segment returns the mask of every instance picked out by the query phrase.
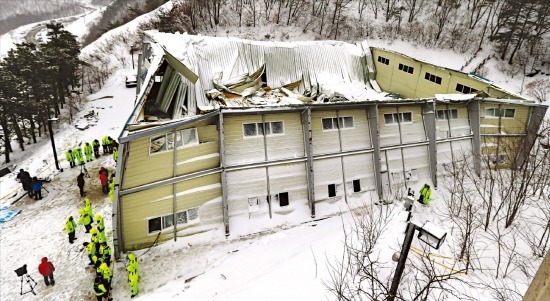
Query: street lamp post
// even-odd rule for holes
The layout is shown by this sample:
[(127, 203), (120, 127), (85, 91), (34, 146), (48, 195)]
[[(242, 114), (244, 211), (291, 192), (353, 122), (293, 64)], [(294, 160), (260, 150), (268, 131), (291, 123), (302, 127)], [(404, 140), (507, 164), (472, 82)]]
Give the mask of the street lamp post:
[(51, 118), (47, 120), (48, 122), (48, 128), (50, 135), (53, 152), (55, 163), (56, 169), (62, 172), (63, 171), (59, 166), (56, 149), (55, 145), (54, 136), (52, 128), (52, 123), (54, 122), (58, 122), (58, 118)]
[(404, 271), (406, 261), (414, 236), (415, 230), (419, 230), (418, 238), (432, 247), (438, 249), (444, 241), (446, 237), (446, 232), (430, 222), (425, 223), (422, 227), (411, 221), (407, 223), (407, 228), (396, 270), (392, 282), (387, 301), (394, 301), (400, 281), (402, 275)]

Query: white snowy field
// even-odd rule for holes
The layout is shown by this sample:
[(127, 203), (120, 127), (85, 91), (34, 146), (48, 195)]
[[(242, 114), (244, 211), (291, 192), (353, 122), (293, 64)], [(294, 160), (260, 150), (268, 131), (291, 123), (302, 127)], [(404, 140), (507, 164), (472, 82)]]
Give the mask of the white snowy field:
[[(307, 206), (295, 211), (285, 226), (271, 227), (269, 220), (259, 216), (240, 216), (231, 219), (231, 236), (225, 237), (222, 225), (198, 235), (183, 237), (135, 252), (140, 259), (140, 295), (132, 300), (301, 300), (335, 300), (324, 285), (329, 281), (328, 263), (334, 263), (343, 250), (343, 225), (349, 226), (353, 217), (361, 217), (362, 211), (350, 212), (343, 201), (319, 204), (317, 220), (307, 219)], [(119, 69), (100, 92), (87, 96), (77, 117), (78, 122), (85, 122), (82, 116), (92, 110), (98, 112), (98, 122), (87, 121), (91, 127), (82, 131), (69, 124), (67, 114), (55, 128), (55, 141), (63, 173), (55, 170), (49, 138), (44, 135), (37, 144), (27, 145), (25, 152), (15, 152), (12, 158), (18, 172), (21, 167), (42, 178), (52, 174), (52, 181), (44, 186), (48, 190), (43, 200), (35, 201), (25, 197), (11, 205), (21, 192), (13, 174), (0, 178), (0, 206), (23, 210), (14, 219), (0, 225), (0, 300), (95, 300), (92, 287), (93, 271), (87, 268), (87, 256), (78, 247), (90, 238), (80, 226), (77, 231), (77, 242), (71, 246), (64, 231), (64, 222), (68, 214), (76, 217), (85, 200), (79, 196), (76, 181), (80, 168), (69, 169), (64, 157), (66, 148), (107, 135), (117, 138), (133, 107), (136, 90), (124, 88), (124, 75), (132, 71), (123, 69), (118, 65), (112, 65)], [(387, 279), (395, 265), (391, 260), (392, 254), (400, 249), (405, 227), (406, 214), (400, 201), (384, 207), (372, 205), (368, 196), (349, 201), (355, 205), (365, 203), (368, 211), (393, 210), (392, 218), (379, 243), (380, 260), (388, 264), (380, 278)], [(371, 40), (371, 45), (395, 50), (429, 62), (458, 69), (469, 60), (469, 55), (444, 51), (423, 49), (406, 43)], [(86, 180), (86, 190), (96, 212), (103, 215), (111, 246), (112, 209), (108, 198), (100, 193), (97, 172), (100, 166), (115, 167), (111, 157), (106, 155), (86, 165), (91, 177)], [(416, 219), (433, 221), (449, 233), (445, 244), (440, 250), (432, 252), (445, 257), (454, 257), (457, 230), (439, 214), (444, 210), (443, 196), (441, 190), (433, 192), (430, 208), (416, 215)], [(460, 281), (478, 283), (492, 280), (480, 271), (458, 276), (456, 290), (467, 291), (478, 300), (496, 300), (488, 289), (463, 288)], [(125, 261), (115, 262), (112, 295), (115, 300), (129, 300), (130, 290), (126, 282)], [(37, 297), (30, 294), (20, 295), (20, 280), (13, 270), (27, 263), (30, 275), (38, 282)], [(37, 270), (40, 259), (46, 255), (56, 266), (56, 285), (52, 287), (45, 286)], [(494, 269), (495, 245), (486, 237), (479, 243), (485, 247), (481, 251), (480, 267)], [(240, 37), (261, 36), (283, 30), (277, 26), (268, 27), (232, 29), (229, 34)], [(529, 280), (512, 270), (512, 277), (497, 281), (521, 295), (526, 291)], [(488, 77), (515, 92), (519, 92), (521, 78), (510, 79), (490, 67)], [(531, 255), (525, 244), (520, 244), (515, 251), (529, 269), (537, 269), (540, 259)], [(27, 29), (23, 28), (0, 37), (0, 54), (17, 42)], [(291, 40), (315, 39), (313, 34), (304, 34), (300, 28), (285, 28)], [(66, 27), (79, 37), (85, 29), (84, 20), (80, 19)], [(135, 30), (138, 23), (152, 16), (148, 15), (117, 29), (117, 34)], [(117, 45), (111, 62), (117, 62), (122, 55), (127, 55), (128, 45)], [(83, 53), (94, 53), (102, 43), (108, 43), (108, 35), (84, 49)], [(416, 253), (409, 253), (410, 261), (417, 261), (422, 257)], [(422, 250), (423, 244), (415, 239), (412, 246)], [(421, 178), (413, 188), (417, 191), (424, 182)], [(404, 285), (411, 285), (411, 277), (403, 279)], [(440, 274), (448, 271), (446, 267), (438, 267)], [(448, 267), (454, 263), (448, 261), (442, 262)], [(227, 35), (225, 28), (219, 35)], [(459, 300), (451, 296), (446, 300)]]

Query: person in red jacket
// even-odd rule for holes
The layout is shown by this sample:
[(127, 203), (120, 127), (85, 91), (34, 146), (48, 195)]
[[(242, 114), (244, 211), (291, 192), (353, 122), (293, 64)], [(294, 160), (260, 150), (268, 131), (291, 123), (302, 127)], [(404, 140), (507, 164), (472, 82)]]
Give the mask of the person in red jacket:
[(101, 184), (103, 193), (106, 194), (108, 193), (108, 170), (103, 167), (101, 167), (99, 171), (99, 177)]
[(47, 257), (43, 257), (41, 261), (41, 263), (38, 267), (38, 269), (40, 273), (44, 278), (45, 283), (47, 286), (56, 284), (55, 283), (53, 273), (55, 270), (55, 268), (52, 263), (48, 261)]

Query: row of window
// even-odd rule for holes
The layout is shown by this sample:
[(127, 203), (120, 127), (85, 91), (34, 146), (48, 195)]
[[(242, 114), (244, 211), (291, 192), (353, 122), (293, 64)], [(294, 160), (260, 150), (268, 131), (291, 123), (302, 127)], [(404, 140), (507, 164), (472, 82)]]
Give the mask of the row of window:
[(412, 74), (414, 73), (414, 68), (400, 63), (398, 67), (398, 69), (404, 72)]
[[(245, 137), (263, 136), (276, 135), (284, 135), (284, 125), (283, 121), (274, 121), (276, 122), (254, 123), (249, 123), (243, 124), (243, 132)], [(265, 134), (263, 133), (265, 128)]]
[[(478, 91), (478, 90), (474, 88), (458, 83), (457, 84), (454, 90), (465, 94), (468, 94), (476, 92)], [(424, 79), (437, 84), (440, 85), (442, 84), (442, 78), (426, 71)], [(401, 63), (398, 64), (398, 69), (404, 72), (406, 72), (412, 74), (414, 73), (414, 68)], [(378, 62), (380, 62), (384, 64), (389, 65), (389, 59), (385, 58), (381, 56), (378, 56)]]
[(515, 109), (505, 108), (497, 109), (499, 108), (487, 108), (483, 111), (485, 112), (485, 117), (499, 117), (510, 118), (514, 118), (515, 114)]
[[(173, 228), (174, 224), (174, 215), (172, 214), (154, 218), (148, 220), (148, 233), (153, 233), (161, 231), (167, 228)], [(176, 225), (194, 224), (199, 222), (199, 212), (198, 208), (192, 208), (185, 211), (177, 212), (176, 215)]]
[[(150, 154), (160, 153), (173, 150), (175, 144), (175, 148), (197, 145), (199, 144), (198, 136), (196, 128), (177, 131), (174, 138), (174, 132), (167, 133), (151, 138), (150, 143)], [(244, 137), (248, 137), (263, 136), (265, 130), (265, 135), (284, 135), (284, 121), (273, 121), (275, 122), (257, 123), (247, 123), (243, 124), (243, 133)], [(346, 116), (344, 117), (322, 118), (322, 127), (323, 131), (354, 128), (354, 116)], [(401, 123), (412, 123), (413, 117), (412, 112), (401, 112), (399, 113), (390, 113), (384, 114), (384, 125), (390, 125)], [(484, 117), (492, 117), (515, 118), (515, 109), (509, 108), (497, 109), (499, 108), (486, 108), (484, 111)], [(436, 119), (441, 120), (458, 119), (458, 109), (450, 109), (448, 110), (436, 110)]]

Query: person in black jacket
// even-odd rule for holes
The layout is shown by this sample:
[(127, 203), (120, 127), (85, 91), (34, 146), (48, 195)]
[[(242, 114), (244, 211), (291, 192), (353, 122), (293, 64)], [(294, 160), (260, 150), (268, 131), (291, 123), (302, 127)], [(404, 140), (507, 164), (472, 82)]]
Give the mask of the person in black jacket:
[(77, 184), (79, 188), (81, 197), (85, 196), (84, 186), (85, 184), (84, 175), (85, 174), (81, 172), (77, 177)]
[(28, 192), (29, 197), (33, 198), (34, 194), (33, 195), (32, 184), (32, 179), (29, 173), (23, 169), (20, 169), (20, 171), (17, 176), (17, 177), (20, 181), (24, 190)]

